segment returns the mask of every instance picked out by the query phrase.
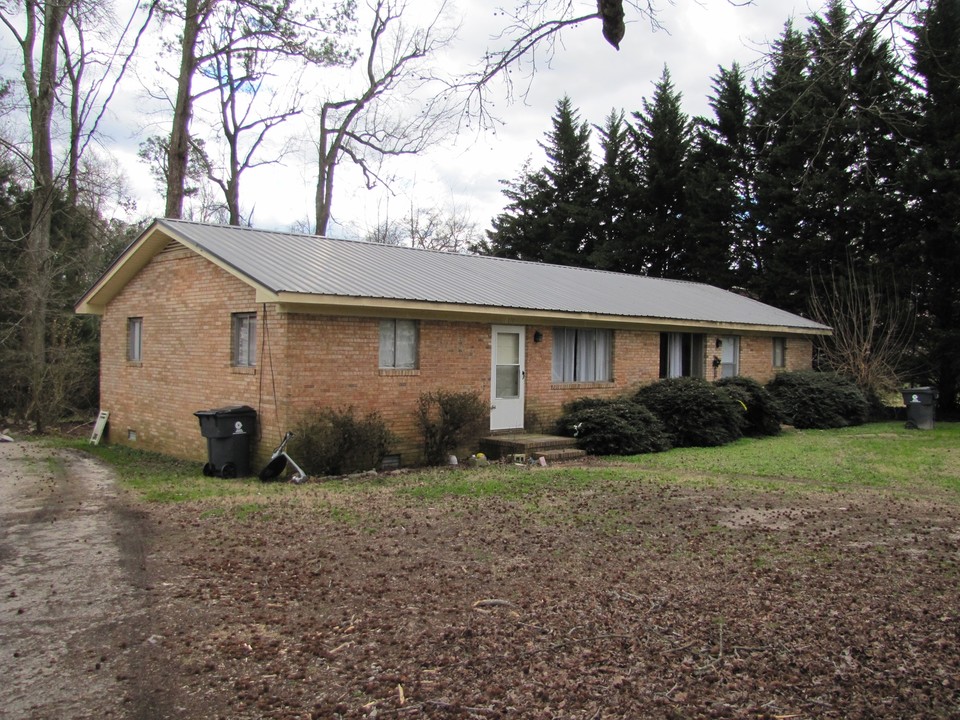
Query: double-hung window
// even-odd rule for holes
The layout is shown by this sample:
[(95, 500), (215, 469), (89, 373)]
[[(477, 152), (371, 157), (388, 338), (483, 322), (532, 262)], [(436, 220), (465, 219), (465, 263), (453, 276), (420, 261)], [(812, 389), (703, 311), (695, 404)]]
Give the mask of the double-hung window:
[(418, 367), (418, 325), (416, 320), (391, 320), (380, 320), (379, 333), (379, 368), (384, 369), (414, 369)]
[(552, 378), (554, 383), (592, 382), (608, 382), (612, 380), (612, 330), (555, 327), (553, 331), (553, 355)]
[(233, 313), (232, 318), (232, 364), (237, 367), (256, 367), (257, 320), (257, 313)]
[(130, 317), (127, 321), (127, 360), (131, 362), (142, 362), (142, 341), (143, 317)]
[(739, 373), (740, 345), (740, 340), (739, 336), (721, 336), (718, 340), (721, 361), (720, 370), (720, 378), (736, 377)]

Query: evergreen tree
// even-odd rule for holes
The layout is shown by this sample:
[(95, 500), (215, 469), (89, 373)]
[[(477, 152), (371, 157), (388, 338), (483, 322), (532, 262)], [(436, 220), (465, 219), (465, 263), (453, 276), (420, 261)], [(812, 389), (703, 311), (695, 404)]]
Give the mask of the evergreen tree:
[(598, 212), (597, 245), (593, 255), (594, 266), (605, 269), (623, 270), (629, 267), (628, 259), (632, 242), (636, 236), (638, 225), (637, 190), (639, 181), (637, 159), (631, 139), (630, 127), (625, 121), (623, 112), (611, 111), (602, 127), (597, 128), (600, 138), (600, 145), (603, 156), (602, 162), (598, 170)]
[(526, 167), (517, 181), (506, 183), (505, 195), (511, 200), (505, 211), (494, 220), (488, 243), (481, 249), (495, 255), (567, 265), (591, 266), (597, 227), (596, 199), (597, 195), (597, 177), (592, 165), (590, 150), (590, 128), (586, 122), (581, 122), (568, 97), (564, 97), (557, 104), (551, 130), (546, 133), (546, 142), (539, 143), (549, 161), (540, 171), (532, 172)]
[(637, 151), (640, 183), (638, 190), (639, 227), (623, 270), (660, 277), (687, 278), (687, 267), (694, 248), (690, 247), (686, 213), (688, 174), (688, 159), (691, 141), (691, 124), (681, 107), (681, 93), (675, 90), (668, 70), (665, 66), (651, 101), (644, 99), (642, 112), (632, 113), (636, 124), (633, 129), (634, 143)]
[(930, 362), (930, 378), (938, 385), (942, 410), (957, 411), (960, 376), (960, 0), (932, 0), (928, 8), (919, 14), (919, 26), (914, 29), (913, 63), (920, 87), (920, 115), (915, 135), (916, 156), (911, 175), (919, 231), (922, 266), (926, 275), (918, 315), (929, 322), (924, 339)]
[(890, 49), (871, 30), (852, 27), (845, 7), (837, 0), (832, 1), (824, 15), (811, 17), (811, 29), (803, 39), (788, 25), (772, 56), (772, 71), (755, 86), (754, 138), (757, 155), (757, 218), (762, 240), (760, 273), (753, 284), (762, 299), (793, 311), (804, 311), (812, 279), (837, 269), (889, 269), (909, 232), (906, 225), (903, 193), (898, 190), (906, 157), (902, 140), (907, 121), (908, 93)]
[(807, 138), (798, 138), (796, 129), (802, 117), (801, 103), (806, 86), (807, 48), (802, 36), (789, 21), (772, 49), (768, 72), (754, 83), (751, 128), (751, 142), (755, 159), (755, 221), (760, 244), (755, 276), (747, 286), (762, 299), (785, 309), (797, 310), (803, 307), (803, 298), (795, 296), (798, 282), (781, 283), (780, 279), (793, 274), (788, 251), (802, 221), (802, 209), (796, 201), (804, 178)]
[(691, 158), (691, 175), (687, 203), (691, 239), (697, 249), (690, 259), (688, 271), (691, 278), (726, 288), (746, 284), (754, 273), (757, 263), (756, 233), (752, 220), (753, 187), (753, 158), (749, 137), (749, 96), (743, 72), (737, 63), (730, 70), (720, 68), (713, 85), (714, 95), (708, 99), (714, 112), (713, 118), (697, 118)]

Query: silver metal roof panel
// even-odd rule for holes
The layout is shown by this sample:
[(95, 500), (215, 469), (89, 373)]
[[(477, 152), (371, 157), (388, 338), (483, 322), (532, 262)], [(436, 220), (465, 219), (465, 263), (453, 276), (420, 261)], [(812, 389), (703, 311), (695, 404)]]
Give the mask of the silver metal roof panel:
[(447, 303), (460, 305), (703, 322), (786, 327), (812, 331), (828, 331), (825, 326), (740, 295), (704, 284), (483, 256), (455, 254), (281, 232), (162, 219), (156, 223), (174, 237), (211, 254), (241, 274), (273, 292)]

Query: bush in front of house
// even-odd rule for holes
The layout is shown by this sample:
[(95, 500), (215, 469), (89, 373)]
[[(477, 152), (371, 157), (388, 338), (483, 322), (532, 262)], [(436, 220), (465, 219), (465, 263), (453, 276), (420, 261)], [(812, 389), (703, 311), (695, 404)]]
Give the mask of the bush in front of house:
[(785, 422), (799, 428), (827, 429), (861, 424), (867, 421), (869, 406), (863, 394), (853, 382), (837, 374), (812, 371), (798, 371), (778, 374), (766, 387), (782, 409)]
[(305, 414), (294, 429), (294, 437), (290, 443), (288, 452), (307, 474), (315, 476), (342, 475), (379, 468), (393, 438), (381, 416), (376, 411), (363, 416), (357, 415), (353, 407), (340, 409), (319, 408)]
[(738, 376), (715, 381), (715, 386), (724, 390), (735, 400), (741, 403), (744, 411), (745, 424), (743, 430), (744, 435), (754, 437), (778, 435), (781, 430), (782, 411), (776, 401), (767, 389), (757, 381), (747, 377)]
[(659, 419), (644, 406), (628, 399), (605, 400), (592, 398), (584, 398), (574, 401), (565, 406), (563, 415), (557, 423), (560, 434), (575, 437), (580, 448), (592, 455), (630, 455), (663, 451), (670, 448), (670, 442)]
[(651, 410), (663, 424), (673, 447), (719, 446), (733, 441), (741, 437), (746, 423), (742, 406), (726, 392), (701, 378), (682, 377), (666, 379), (641, 388), (635, 395), (633, 399)]
[(434, 392), (422, 394), (419, 398), (416, 415), (424, 440), (424, 460), (427, 464), (436, 465), (444, 464), (449, 456), (458, 448), (466, 444), (476, 441), (485, 426), (484, 422), (487, 416), (487, 406), (476, 392), (451, 392), (439, 390)]

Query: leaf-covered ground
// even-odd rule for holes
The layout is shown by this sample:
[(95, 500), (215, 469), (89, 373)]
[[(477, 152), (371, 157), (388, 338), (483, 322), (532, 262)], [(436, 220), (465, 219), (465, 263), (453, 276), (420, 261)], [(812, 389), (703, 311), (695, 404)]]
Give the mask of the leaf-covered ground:
[(154, 632), (169, 660), (160, 680), (175, 716), (201, 718), (740, 718), (895, 718), (960, 717), (960, 506), (956, 492), (943, 489), (910, 490), (861, 486), (828, 492), (801, 478), (778, 480), (771, 488), (705, 481), (697, 474), (669, 481), (640, 466), (450, 471), (418, 482), (364, 479), (352, 487), (312, 484), (257, 496), (144, 506), (153, 539)]

